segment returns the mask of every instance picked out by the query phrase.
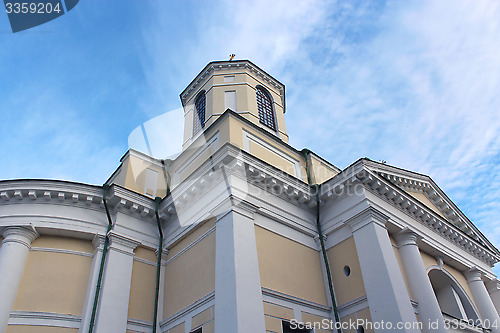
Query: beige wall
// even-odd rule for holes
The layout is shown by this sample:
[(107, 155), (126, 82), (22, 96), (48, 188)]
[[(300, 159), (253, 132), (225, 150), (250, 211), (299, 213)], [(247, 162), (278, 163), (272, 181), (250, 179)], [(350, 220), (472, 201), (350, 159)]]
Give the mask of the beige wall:
[(282, 306), (273, 303), (267, 302), (262, 303), (264, 307), (265, 323), (267, 332), (280, 333), (282, 332), (282, 321), (284, 320), (289, 321), (294, 319), (293, 310), (290, 308)]
[[(88, 256), (62, 253), (31, 251), (28, 257), (26, 266), (13, 309), (17, 311), (33, 311), (62, 313), (76, 315), (81, 315), (87, 288), (92, 258)], [(74, 250), (91, 249), (84, 241), (58, 238), (52, 238), (43, 236), (33, 242), (33, 247), (50, 247), (59, 245)]]
[(327, 303), (319, 252), (310, 248), (260, 227), (255, 227), (261, 282), (262, 286), (277, 291), (300, 298), (321, 304), (326, 305)]
[(423, 193), (410, 191), (406, 190), (406, 192), (415, 198), (442, 217), (446, 219), (446, 218), (441, 212)]
[(168, 249), (169, 251), (167, 256), (167, 260), (169, 260), (189, 245), (195, 241), (208, 231), (215, 226), (215, 218), (212, 218), (200, 223), (197, 228), (191, 231), (188, 235), (183, 238), (172, 247)]
[(185, 324), (184, 322), (168, 330), (167, 333), (185, 333)]
[[(123, 184), (118, 183), (117, 179), (114, 180), (118, 184), (141, 194), (145, 194), (146, 169), (150, 169), (155, 171), (158, 173), (157, 190), (156, 194), (154, 196), (163, 197), (166, 193), (166, 180), (163, 167), (152, 163), (147, 160), (134, 155), (129, 154), (127, 158), (124, 160), (122, 170), (125, 170), (125, 180)], [(146, 194), (153, 197), (153, 193), (149, 192)]]
[(302, 322), (305, 323), (311, 323), (308, 325), (310, 325), (315, 328), (314, 332), (317, 333), (322, 333), (333, 332), (333, 330), (325, 329), (330, 327), (324, 327), (325, 319), (330, 323), (331, 319), (329, 319), (329, 318), (311, 314), (306, 312), (302, 312)]
[(214, 333), (214, 308), (213, 306), (209, 308), (194, 316), (193, 316), (191, 324), (191, 330), (194, 330), (199, 328), (202, 327), (203, 333)]
[[(167, 264), (165, 278), (164, 311), (164, 319), (177, 312), (215, 290), (215, 231), (211, 233)], [(176, 253), (185, 248), (185, 243), (181, 242), (171, 250)], [(169, 261), (174, 256), (169, 254)], [(182, 247), (180, 250), (176, 247)]]
[(6, 331), (6, 333), (71, 333), (75, 332), (74, 333), (78, 332), (78, 329), (74, 328), (66, 328), (47, 326), (41, 326), (19, 325), (9, 325)]
[(63, 249), (81, 252), (90, 253), (94, 253), (94, 248), (91, 241), (87, 240), (71, 238), (55, 236), (42, 235), (31, 243), (31, 247), (49, 248), (58, 249)]
[[(153, 321), (155, 296), (156, 280), (157, 269), (156, 265), (152, 265), (134, 260), (133, 265), (128, 316), (130, 318), (138, 319), (146, 321)], [(156, 255), (154, 251), (149, 250), (142, 248), (137, 248), (135, 252), (136, 257), (155, 262), (156, 260)]]
[[(360, 319), (364, 322), (371, 322), (371, 317), (370, 312), (368, 308), (366, 308), (348, 316), (341, 318), (341, 322), (345, 323), (346, 327), (350, 327), (349, 323), (352, 322), (357, 323), (357, 320)], [(367, 325), (363, 325), (365, 330), (364, 329), (365, 333), (373, 333), (374, 331), (371, 327)], [(356, 333), (356, 329), (347, 328), (342, 330), (343, 333)]]
[(314, 184), (320, 184), (328, 180), (338, 174), (338, 171), (331, 166), (321, 160), (313, 154), (311, 154), (311, 160), (310, 158), (311, 167), (310, 165), (312, 179)]
[[(341, 305), (366, 295), (360, 265), (353, 237), (350, 237), (327, 250), (327, 254), (331, 270), (337, 304)], [(349, 276), (345, 276), (344, 271), (344, 266), (349, 266), (351, 272)]]

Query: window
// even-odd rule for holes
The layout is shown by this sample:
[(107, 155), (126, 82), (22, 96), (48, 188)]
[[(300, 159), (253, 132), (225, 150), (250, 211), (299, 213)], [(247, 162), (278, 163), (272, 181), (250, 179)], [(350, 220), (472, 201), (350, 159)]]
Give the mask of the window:
[(282, 325), (283, 333), (313, 333), (313, 330), (310, 328), (305, 328), (306, 325), (301, 325), (293, 324), (293, 326), (290, 322), (286, 321), (282, 321)]
[(201, 91), (198, 95), (195, 101), (195, 106), (196, 112), (194, 116), (193, 127), (193, 135), (197, 133), (203, 128), (204, 128), (205, 122), (205, 114), (206, 102), (205, 91)]
[(428, 275), (442, 313), (446, 315), (459, 319), (476, 321), (479, 318), (474, 306), (464, 290), (458, 283), (451, 274), (444, 270), (437, 269), (433, 269), (429, 271)]
[(345, 266), (344, 266), (343, 270), (344, 274), (346, 277), (350, 276), (351, 272), (351, 270), (349, 266), (347, 265)]
[(201, 327), (195, 330), (190, 332), (191, 333), (202, 333), (203, 332)]
[(257, 87), (256, 93), (258, 110), (260, 123), (265, 125), (273, 130), (276, 130), (275, 120), (272, 100), (271, 97), (267, 91), (260, 87)]

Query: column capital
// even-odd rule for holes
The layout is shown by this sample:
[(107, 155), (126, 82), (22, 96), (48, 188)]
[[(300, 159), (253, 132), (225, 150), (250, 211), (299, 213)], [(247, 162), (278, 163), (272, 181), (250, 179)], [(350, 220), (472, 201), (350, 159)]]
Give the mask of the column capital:
[(134, 256), (134, 249), (141, 243), (133, 239), (117, 233), (115, 231), (111, 231), (108, 233), (109, 243), (109, 250), (113, 250), (129, 255)]
[(395, 239), (397, 244), (399, 248), (409, 245), (413, 245), (418, 247), (417, 242), (417, 240), (421, 240), (422, 238), (414, 231), (409, 228), (404, 228), (404, 229), (394, 235), (394, 239)]
[(344, 222), (344, 224), (351, 226), (353, 231), (354, 232), (360, 229), (370, 223), (374, 223), (386, 229), (386, 224), (389, 219), (386, 215), (380, 212), (376, 209), (372, 207), (369, 207), (364, 210), (353, 217)]
[(39, 235), (35, 228), (32, 226), (9, 226), (4, 229), (2, 233), (3, 237), (4, 237), (3, 244), (11, 242), (18, 243), (30, 248), (32, 241), (36, 239)]
[(486, 285), (487, 289), (490, 294), (496, 291), (500, 291), (500, 282), (498, 279), (494, 279), (492, 280), (487, 282)]
[(95, 250), (102, 251), (104, 246), (105, 238), (106, 238), (105, 236), (100, 234), (96, 234), (93, 239), (92, 242), (93, 245)]
[[(319, 234), (318, 234), (314, 236), (314, 240), (318, 246), (322, 246), (321, 245)], [(323, 234), (323, 242), (326, 242), (327, 238), (327, 237), (328, 236)]]
[[(164, 247), (163, 248), (161, 252), (161, 265), (164, 266), (166, 265), (167, 261), (167, 256), (169, 252), (169, 250)], [(156, 252), (155, 253), (158, 258), (160, 251), (159, 253), (158, 249), (154, 251)]]
[(475, 267), (472, 268), (464, 272), (464, 275), (467, 281), (467, 283), (469, 283), (477, 281), (483, 282), (482, 277), (482, 273)]

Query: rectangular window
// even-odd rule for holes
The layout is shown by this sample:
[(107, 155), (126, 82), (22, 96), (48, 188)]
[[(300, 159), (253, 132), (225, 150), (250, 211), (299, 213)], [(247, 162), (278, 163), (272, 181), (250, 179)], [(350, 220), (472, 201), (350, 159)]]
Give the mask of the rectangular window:
[(191, 333), (202, 333), (203, 332), (201, 327), (197, 329), (190, 332)]
[(293, 324), (287, 321), (282, 321), (282, 325), (283, 333), (313, 333), (313, 329), (305, 328), (304, 326), (306, 325), (297, 325), (297, 323)]
[(224, 82), (234, 82), (235, 80), (235, 76), (224, 76)]
[(236, 91), (232, 90), (234, 91), (225, 91), (225, 110), (230, 109), (233, 111), (237, 111), (236, 98)]

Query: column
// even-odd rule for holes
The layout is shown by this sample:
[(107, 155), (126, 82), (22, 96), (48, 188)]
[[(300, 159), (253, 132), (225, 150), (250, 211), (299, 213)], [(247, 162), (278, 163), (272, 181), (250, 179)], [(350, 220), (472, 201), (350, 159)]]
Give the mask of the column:
[(126, 332), (128, 316), (128, 310), (133, 263), (134, 249), (140, 244), (129, 238), (111, 231), (108, 235), (109, 239), (109, 245), (106, 260), (101, 291), (99, 298), (98, 311), (96, 319), (95, 333)]
[(216, 225), (216, 253), (215, 314), (215, 333), (222, 333), (229, 332), (248, 333), (265, 332), (265, 325), (260, 277), (257, 253), (254, 222), (250, 212), (238, 212), (233, 210), (218, 218)]
[(82, 313), (82, 320), (80, 326), (79, 333), (88, 333), (89, 329), (92, 311), (94, 303), (96, 289), (98, 276), (102, 258), (102, 254), (105, 238), (105, 236), (101, 235), (96, 235), (92, 242), (94, 246), (94, 250), (91, 267), (89, 279), (85, 301)]
[(491, 324), (495, 326), (500, 325), (500, 320), (499, 316), (491, 299), (489, 295), (485, 285), (481, 277), (481, 273), (477, 268), (473, 268), (468, 271), (464, 273), (470, 290), (473, 298), (477, 307), (481, 318), (484, 324), (485, 328), (491, 328), (491, 332), (497, 333), (500, 332), (499, 328), (492, 327), (488, 327), (487, 322), (488, 320), (490, 325)]
[(486, 284), (489, 295), (492, 300), (497, 311), (497, 313), (500, 313), (500, 281), (497, 279), (493, 279), (495, 280), (490, 281)]
[[(423, 325), (422, 332), (436, 332), (447, 333), (443, 316), (422, 260), (417, 243), (417, 234), (409, 230), (404, 230), (395, 236), (409, 288), (413, 296), (418, 303), (418, 312), (419, 318)], [(432, 328), (429, 324), (433, 324)], [(433, 323), (437, 323), (436, 327)]]
[(0, 251), (0, 329), (0, 333), (5, 333), (10, 315), (22, 277), (29, 252), (31, 247), (31, 243), (38, 235), (33, 227), (6, 227), (3, 232), (4, 239)]
[[(408, 332), (420, 333), (420, 330), (415, 328), (416, 319), (392, 246), (385, 224), (388, 218), (372, 208), (368, 208), (353, 219), (345, 223), (351, 225), (362, 274), (372, 321), (377, 324), (384, 323), (392, 326), (391, 332)], [(398, 323), (412, 323), (410, 328), (397, 328)], [(375, 332), (388, 332), (387, 326), (375, 330)]]

